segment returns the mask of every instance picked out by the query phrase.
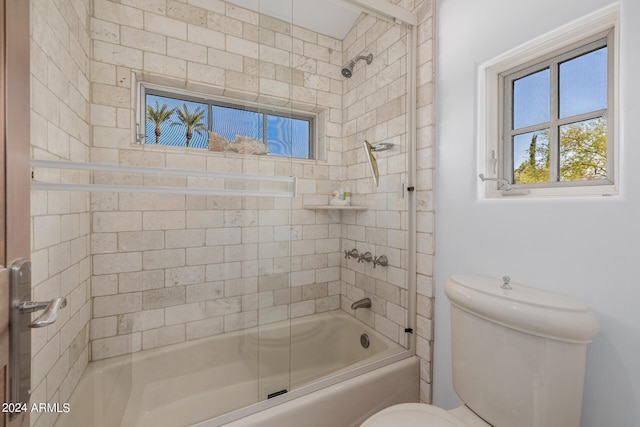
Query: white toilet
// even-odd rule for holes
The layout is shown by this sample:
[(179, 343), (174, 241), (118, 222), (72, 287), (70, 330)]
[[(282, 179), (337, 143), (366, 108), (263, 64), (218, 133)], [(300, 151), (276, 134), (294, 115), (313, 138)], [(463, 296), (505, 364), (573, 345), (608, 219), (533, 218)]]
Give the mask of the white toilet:
[(564, 296), (498, 280), (470, 275), (454, 275), (446, 282), (445, 291), (451, 305), (451, 333), (453, 386), (465, 405), (449, 411), (426, 404), (411, 403), (392, 406), (375, 414), (364, 422), (362, 427), (579, 427), (580, 421), (586, 359), (586, 347), (598, 331), (598, 320), (586, 305)]

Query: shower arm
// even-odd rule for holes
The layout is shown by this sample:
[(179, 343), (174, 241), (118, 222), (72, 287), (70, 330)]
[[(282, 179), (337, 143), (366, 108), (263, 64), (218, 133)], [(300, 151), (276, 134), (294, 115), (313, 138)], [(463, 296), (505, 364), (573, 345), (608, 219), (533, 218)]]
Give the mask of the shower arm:
[(380, 152), (390, 150), (394, 147), (394, 143), (377, 143), (379, 144), (372, 145), (371, 151), (374, 152)]
[(365, 60), (369, 66), (371, 63), (373, 59), (373, 54), (369, 54), (367, 55), (359, 55), (351, 60), (350, 62), (356, 63), (361, 60)]

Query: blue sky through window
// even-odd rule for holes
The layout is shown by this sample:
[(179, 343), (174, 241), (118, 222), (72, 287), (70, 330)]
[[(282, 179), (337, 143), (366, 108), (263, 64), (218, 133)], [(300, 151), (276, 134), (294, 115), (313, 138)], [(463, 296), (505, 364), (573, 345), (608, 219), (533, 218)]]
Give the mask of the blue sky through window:
[(267, 115), (267, 143), (272, 154), (283, 156), (292, 156), (298, 158), (309, 158), (309, 123), (308, 121), (289, 118), (271, 115)]
[(607, 108), (607, 46), (599, 49), (560, 64), (559, 70), (560, 76), (559, 81), (560, 103), (560, 119), (596, 110)]
[(550, 71), (548, 68), (540, 71), (514, 81), (513, 86), (513, 128), (517, 129), (549, 121), (550, 117)]
[[(607, 47), (603, 47), (592, 52), (582, 55), (559, 64), (559, 100), (560, 118), (565, 118), (593, 111), (607, 108)], [(548, 68), (513, 81), (513, 130), (550, 121), (550, 93), (551, 89), (550, 72)]]
[(263, 141), (263, 114), (261, 113), (220, 106), (212, 106), (212, 131), (232, 142), (236, 140), (236, 135), (241, 135)]

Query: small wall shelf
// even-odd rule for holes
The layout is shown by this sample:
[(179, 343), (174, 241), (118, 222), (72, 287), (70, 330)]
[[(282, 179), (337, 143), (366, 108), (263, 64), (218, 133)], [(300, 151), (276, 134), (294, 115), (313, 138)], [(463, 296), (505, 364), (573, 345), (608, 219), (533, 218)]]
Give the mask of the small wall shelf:
[(345, 210), (360, 211), (364, 211), (368, 210), (368, 206), (355, 205), (345, 206), (322, 205), (305, 205), (303, 209), (314, 210)]

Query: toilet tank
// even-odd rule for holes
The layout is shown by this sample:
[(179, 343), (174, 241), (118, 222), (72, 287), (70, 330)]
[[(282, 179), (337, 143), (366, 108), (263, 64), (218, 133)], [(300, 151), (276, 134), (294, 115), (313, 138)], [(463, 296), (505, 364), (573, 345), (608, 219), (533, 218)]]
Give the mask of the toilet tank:
[(587, 344), (593, 339), (599, 328), (597, 319), (587, 306), (568, 297), (511, 283), (512, 290), (502, 289), (503, 280), (467, 275), (452, 275), (445, 285), (445, 293), (450, 301), (453, 385), (456, 392), (468, 407), (494, 427), (579, 427), (583, 392)]

